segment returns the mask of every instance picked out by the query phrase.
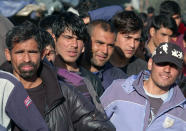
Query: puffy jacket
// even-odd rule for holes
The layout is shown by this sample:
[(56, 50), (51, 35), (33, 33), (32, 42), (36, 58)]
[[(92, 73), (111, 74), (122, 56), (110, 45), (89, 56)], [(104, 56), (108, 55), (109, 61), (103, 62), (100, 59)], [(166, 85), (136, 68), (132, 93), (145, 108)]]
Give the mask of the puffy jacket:
[(115, 125), (117, 131), (186, 131), (186, 100), (178, 86), (174, 83), (170, 88), (169, 95), (167, 99), (161, 106), (157, 114), (150, 124), (148, 124), (149, 117), (150, 113), (150, 104), (147, 96), (143, 88), (143, 81), (149, 77), (149, 73), (145, 72), (141, 72), (138, 76), (134, 75), (130, 77), (125, 80), (123, 79), (115, 80), (111, 86), (107, 88), (107, 89), (101, 97), (101, 101), (104, 107), (107, 114), (110, 118), (111, 122)]
[(47, 102), (45, 113), (45, 119), (51, 131), (113, 131), (116, 129), (115, 128), (110, 121), (101, 114), (101, 113), (96, 110), (95, 106), (94, 106), (82, 96), (80, 92), (79, 92), (74, 88), (68, 85), (68, 86), (62, 81), (58, 81), (57, 74), (46, 64), (44, 63), (40, 66), (42, 67), (41, 69), (40, 76), (44, 83), (46, 87), (46, 104)]

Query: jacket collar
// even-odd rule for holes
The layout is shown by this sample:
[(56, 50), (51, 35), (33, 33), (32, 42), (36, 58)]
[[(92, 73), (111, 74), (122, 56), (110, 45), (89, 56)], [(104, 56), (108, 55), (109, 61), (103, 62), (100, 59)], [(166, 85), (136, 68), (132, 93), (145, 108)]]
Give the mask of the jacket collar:
[(121, 85), (124, 90), (129, 94), (135, 90), (139, 92), (145, 96), (143, 89), (144, 88), (140, 88), (143, 87), (143, 79), (142, 81), (143, 77), (143, 72), (141, 72), (137, 75), (133, 75), (129, 77), (124, 81), (122, 85)]
[[(122, 84), (123, 85), (121, 85), (124, 90), (129, 94), (133, 92), (134, 91), (138, 92), (140, 94), (144, 97), (147, 98), (147, 94), (146, 96), (144, 89), (143, 88), (143, 82), (144, 80), (149, 78), (150, 74), (150, 72), (145, 70), (145, 71), (140, 72), (138, 75), (133, 75), (126, 79)], [(170, 97), (169, 101), (166, 102), (169, 107), (173, 105), (178, 105), (182, 107), (183, 109), (184, 104), (186, 101), (186, 100), (181, 91), (178, 85), (174, 83), (170, 88), (173, 92)]]
[(107, 62), (99, 71), (95, 73), (98, 77), (99, 78), (100, 78), (102, 82), (103, 80), (103, 73), (111, 68), (115, 67), (109, 62)]
[(60, 55), (56, 55), (54, 63), (54, 66), (62, 68), (65, 68), (66, 70), (66, 66), (64, 62), (64, 61)]
[(50, 66), (44, 63), (42, 63), (42, 67), (40, 76), (43, 81), (44, 85), (45, 83), (46, 89), (47, 103), (49, 108), (54, 106), (58, 100), (59, 101), (63, 97), (60, 85), (57, 77), (57, 73), (53, 70), (52, 69)]
[[(41, 78), (46, 88), (46, 99), (48, 107), (49, 108), (53, 107), (56, 103), (57, 102), (63, 98), (63, 95), (61, 91), (60, 85), (58, 81), (56, 72), (51, 67), (45, 63), (41, 62), (39, 70), (39, 75)], [(1, 65), (0, 69), (1, 69), (8, 72), (13, 73), (13, 71), (11, 63), (7, 61), (6, 63), (5, 61), (5, 63)]]

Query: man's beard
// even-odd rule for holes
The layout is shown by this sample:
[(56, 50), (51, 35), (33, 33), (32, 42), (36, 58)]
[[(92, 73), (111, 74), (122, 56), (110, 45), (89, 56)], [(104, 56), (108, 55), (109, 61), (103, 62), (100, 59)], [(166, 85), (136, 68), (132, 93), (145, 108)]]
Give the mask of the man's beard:
[(92, 66), (93, 66), (98, 70), (99, 70), (107, 63), (105, 62), (104, 62), (100, 64), (98, 64), (98, 62), (93, 60), (93, 59), (92, 57), (90, 61)]
[[(35, 75), (37, 74), (37, 65), (35, 63), (31, 62), (27, 63), (21, 63), (18, 67), (19, 73), (20, 71), (20, 76), (24, 79), (30, 79)], [(24, 65), (25, 66), (28, 65), (34, 68), (30, 69), (32, 70), (25, 71), (21, 69)]]

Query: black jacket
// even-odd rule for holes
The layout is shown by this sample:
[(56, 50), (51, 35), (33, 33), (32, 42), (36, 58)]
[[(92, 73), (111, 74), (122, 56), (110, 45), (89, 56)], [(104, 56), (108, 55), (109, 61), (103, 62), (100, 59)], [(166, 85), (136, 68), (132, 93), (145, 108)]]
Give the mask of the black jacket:
[[(40, 76), (46, 86), (46, 102), (45, 119), (51, 131), (114, 131), (115, 129), (113, 125), (99, 112), (96, 110), (95, 106), (94, 106), (82, 96), (80, 92), (79, 92), (74, 88), (70, 86), (64, 85), (66, 84), (62, 81), (58, 81), (56, 73), (46, 64), (43, 63), (41, 66), (40, 72)], [(1, 66), (1, 68), (7, 71), (9, 70), (6, 70), (8, 66), (5, 66), (5, 68)]]
[(125, 73), (129, 76), (134, 75), (136, 75), (140, 72), (144, 70), (145, 70), (149, 69), (147, 67), (147, 62), (143, 60), (142, 59), (135, 56), (133, 56), (130, 60), (128, 64), (123, 67), (119, 68)]
[[(104, 89), (99, 78), (86, 69), (81, 66), (79, 66), (80, 70), (79, 75), (85, 78), (86, 78), (90, 81), (99, 97), (103, 94), (104, 90)], [(57, 55), (54, 63), (55, 67), (63, 68), (64, 65), (63, 61), (59, 55)]]
[(83, 67), (80, 66), (80, 70), (81, 74), (79, 74), (83, 77), (87, 78), (92, 84), (99, 97), (103, 94), (104, 90), (104, 89), (99, 78)]

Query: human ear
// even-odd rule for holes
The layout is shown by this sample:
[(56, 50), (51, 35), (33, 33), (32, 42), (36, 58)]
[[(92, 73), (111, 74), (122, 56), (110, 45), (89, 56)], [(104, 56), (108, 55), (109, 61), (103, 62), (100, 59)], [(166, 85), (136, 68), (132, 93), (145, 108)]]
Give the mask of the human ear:
[(148, 69), (151, 70), (152, 70), (152, 65), (153, 61), (151, 57), (148, 62)]
[(154, 36), (155, 32), (155, 28), (151, 27), (149, 32), (150, 34), (150, 36)]
[(5, 56), (7, 60), (7, 61), (11, 61), (11, 54), (9, 49), (7, 48), (6, 47), (4, 54), (5, 52)]

